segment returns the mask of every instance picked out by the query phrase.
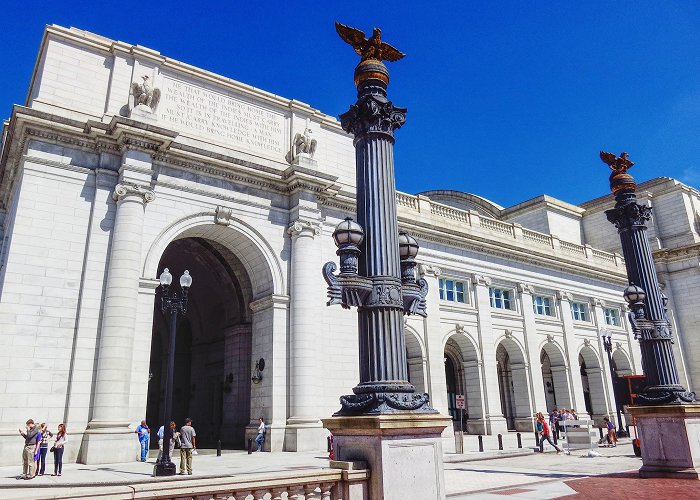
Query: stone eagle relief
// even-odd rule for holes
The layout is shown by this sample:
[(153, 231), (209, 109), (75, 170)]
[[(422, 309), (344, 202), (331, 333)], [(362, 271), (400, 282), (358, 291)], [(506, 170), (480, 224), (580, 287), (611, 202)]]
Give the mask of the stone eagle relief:
[(140, 106), (142, 110), (151, 113), (155, 112), (159, 102), (161, 94), (160, 89), (153, 87), (149, 82), (149, 77), (145, 75), (142, 78), (144, 83), (133, 82), (131, 85), (128, 107), (129, 105), (129, 115), (130, 117), (134, 109)]

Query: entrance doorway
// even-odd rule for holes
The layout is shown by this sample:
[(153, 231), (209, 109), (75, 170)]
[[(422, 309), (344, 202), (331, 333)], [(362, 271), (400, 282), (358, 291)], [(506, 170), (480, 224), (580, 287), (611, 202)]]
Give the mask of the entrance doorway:
[[(178, 317), (172, 402), (172, 418), (180, 428), (186, 418), (190, 417), (197, 432), (197, 442), (200, 447), (216, 447), (219, 440), (224, 448), (244, 448), (245, 428), (250, 421), (251, 321), (248, 305), (251, 297), (250, 279), (239, 259), (224, 246), (203, 238), (184, 238), (172, 242), (163, 253), (158, 268), (159, 275), (166, 266), (177, 279), (187, 268), (194, 280), (190, 288), (187, 315)], [(169, 337), (169, 318), (161, 312), (161, 291), (155, 297), (146, 416), (148, 424), (155, 429), (163, 425), (168, 341)]]

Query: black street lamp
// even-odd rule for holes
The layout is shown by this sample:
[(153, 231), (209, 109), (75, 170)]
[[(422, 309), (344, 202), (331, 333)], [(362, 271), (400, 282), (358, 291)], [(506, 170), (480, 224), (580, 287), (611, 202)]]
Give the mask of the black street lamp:
[(617, 379), (615, 371), (613, 368), (613, 362), (612, 353), (613, 349), (611, 332), (607, 330), (603, 330), (601, 334), (603, 345), (608, 357), (611, 380), (613, 388), (613, 396), (617, 413), (618, 425), (617, 437), (627, 437), (627, 433), (624, 429), (622, 422), (621, 411), (620, 405), (617, 398), (617, 392), (615, 389), (615, 383)]
[(645, 222), (651, 219), (652, 211), (651, 206), (637, 204), (635, 179), (626, 171), (634, 165), (624, 152), (618, 157), (614, 154), (601, 151), (600, 157), (612, 170), (609, 180), (616, 201), (615, 208), (606, 211), (607, 219), (618, 228), (629, 284), (623, 295), (631, 310), (629, 317), (635, 338), (639, 340), (642, 357), (642, 368), (646, 377), (647, 386), (636, 398), (635, 404), (642, 406), (691, 403), (695, 401), (695, 394), (688, 391), (681, 385), (674, 356), (671, 325), (667, 317), (664, 297), (661, 292), (650, 246), (647, 239)]
[(170, 426), (172, 407), (172, 401), (177, 323), (178, 313), (185, 315), (187, 310), (188, 290), (192, 283), (192, 278), (186, 269), (180, 279), (181, 295), (177, 292), (169, 292), (172, 279), (169, 269), (165, 268), (159, 279), (162, 287), (162, 302), (161, 307), (163, 314), (170, 313), (168, 356), (166, 379), (163, 444), (161, 457), (154, 467), (154, 476), (171, 476), (176, 474), (176, 466), (172, 461), (170, 455), (170, 444), (173, 435), (173, 431)]

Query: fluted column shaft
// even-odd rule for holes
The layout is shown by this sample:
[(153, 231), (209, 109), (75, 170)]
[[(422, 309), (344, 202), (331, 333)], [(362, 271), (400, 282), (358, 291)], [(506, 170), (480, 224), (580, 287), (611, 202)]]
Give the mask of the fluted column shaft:
[(153, 191), (134, 185), (118, 184), (113, 196), (117, 203), (106, 284), (95, 386), (91, 427), (117, 427), (126, 426), (128, 422), (129, 394), (131, 374), (131, 364), (136, 318), (135, 312), (137, 308), (141, 259), (141, 245), (145, 204), (153, 200), (154, 196)]
[(317, 341), (318, 305), (321, 301), (319, 288), (317, 282), (317, 270), (319, 266), (319, 252), (315, 238), (320, 232), (319, 226), (315, 223), (299, 220), (290, 225), (288, 232), (291, 236), (292, 244), (291, 253), (290, 308), (291, 318), (290, 343), (290, 421), (318, 422), (317, 404), (317, 395), (320, 378), (318, 367)]

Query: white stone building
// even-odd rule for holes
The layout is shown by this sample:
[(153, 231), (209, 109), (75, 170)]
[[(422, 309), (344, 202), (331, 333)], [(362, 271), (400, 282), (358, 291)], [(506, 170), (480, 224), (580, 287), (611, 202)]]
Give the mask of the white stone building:
[[(167, 321), (160, 308), (157, 276), (168, 266), (176, 280), (186, 268), (194, 278), (187, 315), (178, 322), (173, 408), (175, 421), (193, 417), (200, 446), (213, 446), (219, 438), (226, 446), (241, 447), (261, 414), (271, 426), (267, 445), (274, 450), (315, 450), (324, 448), (326, 433), (319, 420), (339, 409), (338, 396), (349, 393), (358, 380), (356, 313), (327, 306), (321, 266), (336, 257), (331, 232), (354, 208), (354, 155), (351, 137), (342, 131), (336, 119), (295, 100), (289, 100), (173, 60), (147, 48), (110, 40), (81, 30), (47, 27), (25, 105), (16, 106), (3, 128), (0, 171), (0, 465), (15, 464), (21, 444), (16, 430), (28, 419), (67, 424), (70, 436), (66, 459), (94, 463), (134, 460), (138, 451), (133, 428), (143, 417), (156, 429), (162, 417)], [(532, 430), (532, 413), (557, 406), (599, 419), (614, 412), (610, 372), (600, 340), (602, 330), (612, 331), (617, 374), (641, 373), (639, 348), (630, 335), (621, 293), (627, 282), (616, 233), (601, 211), (613, 203), (609, 196), (578, 206), (543, 196), (506, 209), (475, 195), (452, 191), (434, 191), (416, 195), (398, 193), (399, 225), (419, 239), (421, 272), (430, 284), (427, 318), (407, 317), (406, 337), (411, 383), (430, 393), (435, 409), (456, 416), (455, 395), (466, 395), (465, 429), (474, 434)], [(698, 340), (690, 337), (698, 321), (691, 305), (698, 294), (698, 191), (668, 178), (643, 183), (640, 190), (654, 205), (656, 218), (649, 232), (681, 339), (676, 352), (683, 383), (700, 380)], [(315, 154), (294, 154), (294, 139), (308, 128), (317, 142)], [(264, 360), (260, 383), (250, 381), (257, 361)], [(444, 434), (447, 448), (454, 448), (449, 427)]]

